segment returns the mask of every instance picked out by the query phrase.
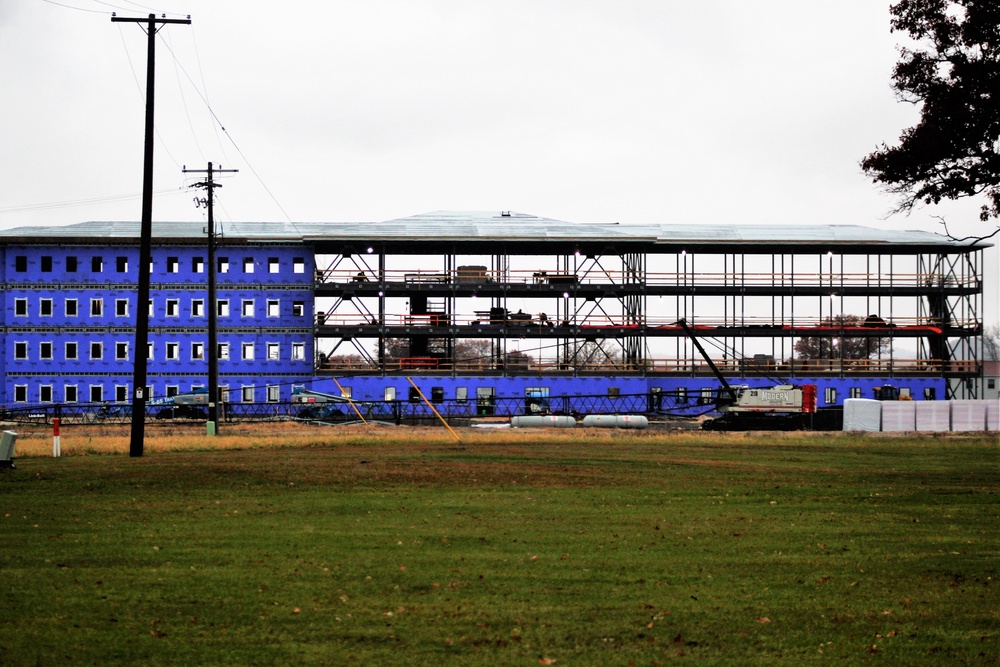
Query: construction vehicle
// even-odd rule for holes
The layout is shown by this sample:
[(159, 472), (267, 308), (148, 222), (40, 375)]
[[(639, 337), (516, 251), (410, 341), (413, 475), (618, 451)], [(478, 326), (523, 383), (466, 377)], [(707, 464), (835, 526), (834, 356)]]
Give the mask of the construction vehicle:
[(781, 384), (766, 388), (752, 388), (745, 385), (734, 387), (730, 384), (701, 345), (691, 327), (682, 319), (677, 323), (686, 333), (723, 387), (716, 392), (714, 399), (715, 409), (721, 416), (702, 422), (702, 429), (723, 431), (740, 430), (795, 430), (805, 428), (809, 425), (809, 417), (816, 412), (817, 398), (817, 386), (810, 384), (803, 385)]
[(153, 408), (158, 408), (155, 414), (156, 419), (183, 419), (208, 420), (207, 408), (209, 396), (208, 390), (203, 388), (194, 390), (188, 393), (169, 396), (150, 400), (147, 405)]

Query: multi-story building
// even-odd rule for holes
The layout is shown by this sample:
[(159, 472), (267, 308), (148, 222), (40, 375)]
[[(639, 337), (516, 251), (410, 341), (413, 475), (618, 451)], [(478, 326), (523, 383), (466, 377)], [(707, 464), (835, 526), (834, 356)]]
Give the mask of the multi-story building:
[[(412, 377), (435, 399), (490, 403), (493, 396), (564, 396), (566, 409), (576, 409), (572, 396), (645, 396), (648, 411), (709, 403), (718, 382), (679, 320), (686, 320), (732, 384), (817, 384), (821, 406), (837, 405), (889, 383), (916, 401), (976, 395), (982, 373), (983, 242), (969, 244), (927, 232), (893, 232), (853, 226), (715, 226), (575, 224), (506, 212), (498, 213), (437, 213), (378, 223), (229, 223), (217, 241), (217, 267), (207, 266), (207, 241), (202, 223), (154, 223), (148, 385), (154, 399), (207, 386), (207, 271), (217, 271), (219, 381), (230, 403), (285, 402), (296, 386), (351, 395), (365, 401), (408, 400)], [(0, 405), (129, 400), (134, 352), (139, 223), (84, 223), (65, 227), (20, 228), (0, 232), (2, 329)], [(470, 356), (462, 346), (471, 340), (478, 353)]]
[[(149, 308), (147, 397), (155, 398), (207, 387), (207, 317), (211, 303), (207, 290), (207, 246), (200, 224), (158, 224), (150, 271), (151, 297), (148, 304), (137, 304), (138, 225), (123, 223), (88, 223), (62, 228), (23, 229), (4, 232), (0, 252), (4, 344), (0, 349), (0, 366), (3, 370), (0, 405), (130, 401), (135, 338), (136, 309)], [(228, 235), (217, 254), (217, 311), (220, 384), (228, 392), (228, 400), (247, 403), (288, 400), (292, 385), (313, 377), (313, 257), (301, 243), (260, 241), (252, 229), (238, 239)]]

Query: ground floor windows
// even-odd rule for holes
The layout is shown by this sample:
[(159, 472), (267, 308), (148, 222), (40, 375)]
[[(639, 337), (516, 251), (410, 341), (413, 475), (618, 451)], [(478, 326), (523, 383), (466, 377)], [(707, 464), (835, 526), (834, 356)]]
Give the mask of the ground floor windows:
[(26, 403), (28, 399), (28, 389), (27, 385), (15, 385), (14, 390), (14, 401), (17, 403)]
[(115, 385), (115, 401), (118, 402), (123, 403), (128, 401), (128, 389), (127, 385)]
[(64, 385), (63, 392), (63, 399), (65, 403), (74, 403), (78, 401), (78, 389), (76, 385)]
[(274, 385), (268, 385), (267, 388), (267, 401), (271, 403), (275, 403), (280, 401), (280, 386)]
[(89, 390), (90, 395), (89, 398), (90, 402), (95, 403), (103, 402), (104, 390), (103, 385), (90, 385)]

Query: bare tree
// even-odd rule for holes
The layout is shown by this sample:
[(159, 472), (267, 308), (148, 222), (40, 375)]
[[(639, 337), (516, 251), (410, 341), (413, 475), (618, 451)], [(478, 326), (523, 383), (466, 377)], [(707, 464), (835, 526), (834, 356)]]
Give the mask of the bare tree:
[(983, 350), (984, 360), (991, 361), (1000, 361), (1000, 324), (994, 324), (984, 328), (983, 335)]

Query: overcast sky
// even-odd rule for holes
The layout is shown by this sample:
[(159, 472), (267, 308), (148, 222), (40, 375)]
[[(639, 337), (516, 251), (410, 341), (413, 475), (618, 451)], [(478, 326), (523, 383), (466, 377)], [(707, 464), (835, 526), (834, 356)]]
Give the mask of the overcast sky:
[[(903, 36), (889, 32), (888, 0), (504, 0), (343, 0), (267, 2), (248, 0), (133, 2), (126, 0), (0, 0), (0, 147), (0, 228), (140, 218), (146, 36), (138, 24), (111, 23), (111, 15), (191, 17), (193, 24), (164, 26), (157, 41), (155, 184), (154, 221), (203, 219), (181, 165), (204, 169), (207, 162), (241, 170), (219, 189), (219, 221), (380, 221), (436, 210), (511, 210), (574, 222), (784, 224), (854, 224), (889, 229), (943, 230), (934, 216), (944, 215), (954, 235), (981, 234), (993, 228), (977, 221), (978, 202), (964, 202), (888, 217), (894, 202), (861, 174), (859, 159), (916, 122), (917, 109), (896, 101), (889, 80)], [(987, 252), (987, 321), (997, 321), (997, 248)]]

